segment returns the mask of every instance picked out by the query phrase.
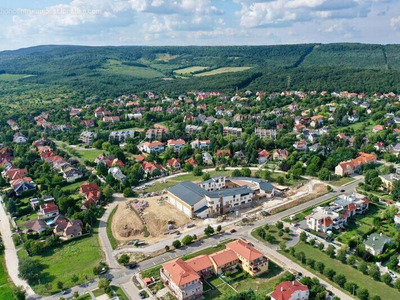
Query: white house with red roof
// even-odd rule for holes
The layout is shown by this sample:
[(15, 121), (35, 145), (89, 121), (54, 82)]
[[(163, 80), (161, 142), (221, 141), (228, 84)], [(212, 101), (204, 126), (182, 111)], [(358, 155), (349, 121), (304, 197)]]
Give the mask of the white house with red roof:
[(167, 161), (167, 165), (170, 169), (177, 170), (181, 169), (181, 164), (179, 159), (173, 158), (168, 160)]
[(164, 145), (162, 142), (156, 141), (152, 141), (154, 142), (146, 142), (141, 145), (141, 148), (143, 152), (150, 153), (154, 153), (163, 152), (164, 150)]
[(41, 204), (39, 207), (38, 218), (41, 219), (47, 219), (55, 217), (59, 215), (59, 210), (57, 205), (53, 202), (49, 202), (47, 203)]
[(307, 286), (300, 283), (301, 282), (295, 281), (285, 281), (281, 283), (276, 287), (276, 289), (269, 295), (271, 296), (271, 300), (305, 300), (309, 299), (309, 290)]
[(186, 142), (182, 139), (172, 140), (174, 139), (169, 139), (167, 142), (167, 147), (172, 147), (174, 150), (174, 152), (178, 152), (185, 146)]
[(258, 153), (258, 160), (259, 164), (263, 164), (267, 162), (270, 156), (270, 152), (266, 150), (260, 150)]

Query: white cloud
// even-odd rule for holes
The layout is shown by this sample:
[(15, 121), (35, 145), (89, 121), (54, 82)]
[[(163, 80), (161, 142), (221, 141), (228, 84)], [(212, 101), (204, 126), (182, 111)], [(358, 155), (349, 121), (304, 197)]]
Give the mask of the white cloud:
[(393, 29), (396, 30), (400, 30), (400, 16), (392, 18), (391, 19), (390, 24)]

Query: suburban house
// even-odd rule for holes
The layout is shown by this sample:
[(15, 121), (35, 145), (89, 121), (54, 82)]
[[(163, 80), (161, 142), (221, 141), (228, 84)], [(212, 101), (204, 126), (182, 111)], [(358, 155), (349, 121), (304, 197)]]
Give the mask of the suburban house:
[(203, 292), (203, 285), (201, 281), (201, 277), (185, 262), (180, 258), (173, 261), (169, 262), (163, 264), (160, 270), (160, 276), (165, 285), (178, 300), (184, 300), (201, 299)]
[(288, 155), (289, 157), (289, 152), (287, 150), (283, 149), (275, 149), (273, 152), (273, 160), (276, 160), (281, 161), (287, 159)]
[(79, 140), (83, 143), (89, 145), (92, 143), (97, 136), (97, 134), (93, 132), (87, 131), (83, 131), (80, 136)]
[(14, 134), (13, 138), (13, 142), (19, 144), (26, 143), (28, 139), (22, 134), (22, 133), (18, 132)]
[(224, 127), (223, 130), (223, 136), (230, 135), (237, 137), (240, 137), (242, 134), (242, 128), (230, 127)]
[(152, 140), (153, 139), (162, 139), (165, 134), (166, 134), (166, 130), (163, 128), (160, 128), (156, 129), (149, 129), (147, 130), (145, 135), (146, 139)]
[(169, 160), (167, 160), (167, 165), (170, 169), (177, 170), (181, 169), (181, 164), (179, 159), (173, 158)]
[(120, 143), (126, 142), (125, 141), (126, 139), (135, 137), (134, 136), (134, 130), (123, 130), (119, 131), (112, 131), (109, 136), (109, 140), (112, 141), (117, 141)]
[(120, 117), (118, 116), (104, 116), (103, 118), (103, 122), (108, 123), (115, 123), (120, 122)]
[(180, 139), (174, 140), (171, 139), (167, 141), (167, 147), (172, 147), (174, 150), (174, 152), (179, 152), (186, 143), (183, 139)]
[(29, 234), (35, 233), (39, 234), (47, 230), (49, 227), (45, 221), (40, 219), (32, 219), (34, 220), (30, 220), (25, 223), (25, 228), (24, 233)]
[(361, 152), (360, 152), (358, 157), (354, 159), (342, 162), (338, 164), (335, 168), (335, 174), (341, 176), (351, 175), (358, 171), (362, 165), (363, 165), (376, 162), (377, 158), (376, 154), (372, 154)]
[(270, 152), (266, 150), (262, 150), (258, 152), (258, 162), (259, 164), (263, 164), (267, 162), (270, 156)]
[(203, 289), (201, 279), (205, 279), (210, 277), (215, 274), (219, 275), (227, 271), (237, 269), (240, 265), (243, 270), (247, 272), (252, 276), (256, 276), (268, 270), (268, 260), (260, 252), (243, 240), (236, 240), (226, 244), (226, 249), (220, 251), (209, 255), (201, 255), (185, 261), (180, 258), (174, 260), (163, 264), (160, 273), (161, 279), (168, 288), (177, 299), (202, 299)]
[(266, 138), (275, 139), (276, 139), (277, 130), (273, 129), (255, 128), (255, 135), (262, 139)]
[(169, 189), (167, 195), (170, 203), (189, 217), (197, 216), (201, 218), (211, 217), (224, 214), (246, 207), (250, 206), (252, 201), (263, 197), (270, 198), (274, 192), (274, 186), (268, 182), (255, 178), (235, 178), (229, 179), (229, 185), (226, 187), (227, 180), (221, 176), (202, 182), (200, 186), (190, 182), (181, 182)]
[(154, 171), (157, 170), (161, 173), (164, 171), (163, 167), (155, 162), (143, 162), (142, 167), (145, 173), (148, 174), (153, 175)]
[(47, 202), (49, 203), (45, 203), (39, 206), (38, 218), (41, 219), (47, 219), (55, 217), (58, 215), (59, 215), (59, 210), (57, 205), (53, 202)]
[(10, 182), (10, 185), (12, 189), (13, 189), (17, 196), (19, 196), (25, 193), (36, 190), (36, 185), (30, 177), (25, 177), (23, 178), (17, 179)]
[(400, 165), (396, 165), (396, 169), (395, 173), (379, 175), (379, 177), (382, 181), (383, 186), (387, 192), (388, 191), (390, 193), (392, 191), (394, 182), (398, 180), (400, 180)]
[(79, 193), (84, 196), (85, 196), (85, 200), (82, 207), (83, 209), (87, 209), (91, 206), (96, 206), (99, 200), (101, 194), (101, 190), (95, 181), (91, 183), (86, 182), (81, 185), (79, 189)]
[(109, 168), (108, 173), (112, 175), (114, 179), (120, 182), (124, 182), (126, 179), (126, 175), (124, 175), (120, 168), (117, 166)]
[(193, 141), (192, 140), (191, 145), (192, 149), (198, 149), (202, 150), (204, 149), (208, 149), (210, 145), (210, 140), (199, 140), (197, 139)]
[(295, 281), (285, 281), (277, 285), (277, 286), (274, 291), (270, 294), (271, 300), (308, 300), (309, 298), (309, 290), (307, 286), (300, 283), (301, 282)]
[(189, 134), (194, 133), (200, 132), (202, 129), (202, 127), (201, 126), (191, 125), (186, 125), (185, 130), (185, 132)]
[(198, 166), (198, 162), (192, 157), (191, 157), (185, 161), (186, 164), (191, 165), (195, 167)]
[(82, 231), (83, 225), (82, 221), (78, 220), (74, 220), (68, 221), (64, 218), (58, 222), (57, 221), (53, 231), (53, 232), (61, 238), (59, 239), (66, 240), (70, 240), (74, 238), (78, 237), (82, 235)]
[(142, 151), (148, 153), (152, 153), (163, 152), (164, 150), (164, 144), (158, 141), (155, 141), (151, 142), (145, 142), (141, 145)]
[(83, 173), (78, 169), (68, 164), (64, 164), (66, 165), (61, 166), (61, 172), (63, 176), (64, 179), (68, 182), (73, 182), (82, 177), (83, 175)]
[(372, 233), (372, 234), (368, 236), (366, 240), (362, 243), (365, 245), (366, 250), (375, 256), (383, 253), (384, 248), (386, 245), (390, 245), (393, 241), (392, 239), (386, 236), (381, 233), (380, 234), (376, 233)]
[(213, 165), (213, 159), (210, 153), (209, 152), (205, 152), (203, 153), (202, 154), (202, 159), (204, 164), (207, 165)]
[(124, 165), (124, 163), (120, 160), (111, 155), (99, 155), (95, 160), (94, 162), (99, 165), (100, 164), (102, 164), (108, 168), (115, 166), (123, 167)]

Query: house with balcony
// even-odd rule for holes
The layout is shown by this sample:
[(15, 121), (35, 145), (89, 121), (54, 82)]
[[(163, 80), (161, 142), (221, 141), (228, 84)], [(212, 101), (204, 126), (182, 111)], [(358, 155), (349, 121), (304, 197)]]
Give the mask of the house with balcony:
[(222, 250), (212, 254), (209, 257), (214, 267), (214, 272), (219, 275), (224, 273), (225, 272), (230, 271), (234, 271), (239, 266), (240, 262), (239, 258), (233, 250), (227, 248), (227, 249)]
[(59, 210), (57, 205), (53, 202), (49, 202), (47, 203), (41, 204), (39, 207), (38, 218), (41, 219), (46, 219), (53, 218), (59, 215)]
[(182, 139), (180, 139), (174, 140), (171, 139), (167, 141), (167, 147), (169, 147), (173, 148), (176, 153), (180, 151), (185, 145), (187, 143)]

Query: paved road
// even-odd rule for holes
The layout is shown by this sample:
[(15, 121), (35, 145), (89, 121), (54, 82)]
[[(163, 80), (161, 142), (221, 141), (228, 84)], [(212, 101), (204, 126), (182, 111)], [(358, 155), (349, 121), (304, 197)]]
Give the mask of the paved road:
[[(5, 248), (5, 260), (8, 274), (16, 286), (22, 286), (26, 290), (28, 295), (34, 295), (33, 291), (27, 282), (23, 280), (18, 277), (19, 272), (18, 263), (18, 258), (16, 249), (13, 240), (11, 236), (12, 233), (10, 225), (10, 221), (5, 211), (4, 206), (0, 203), (0, 230), (2, 238)], [(0, 202), (3, 203), (2, 197), (0, 197)]]
[[(116, 201), (110, 204), (107, 208), (106, 212), (100, 221), (99, 235), (100, 241), (105, 253), (106, 260), (111, 268), (107, 277), (112, 280), (112, 284), (120, 286), (128, 295), (130, 299), (137, 299), (139, 291), (132, 281), (133, 275), (141, 270), (146, 269), (177, 257), (216, 245), (221, 241), (227, 238), (238, 238), (242, 237), (251, 238), (250, 231), (257, 227), (267, 223), (273, 224), (283, 218), (323, 202), (337, 195), (335, 191), (322, 196), (299, 205), (282, 212), (266, 218), (262, 218), (253, 224), (238, 228), (236, 233), (232, 234), (226, 234), (214, 236), (201, 242), (193, 244), (193, 245), (172, 251), (140, 263), (138, 269), (133, 270), (129, 270), (118, 265), (114, 256), (119, 252), (113, 252), (112, 248), (107, 236), (106, 225), (109, 215), (113, 209), (123, 198), (120, 194), (115, 194)], [(97, 288), (98, 280), (95, 280), (88, 283), (72, 288), (70, 294), (66, 295), (57, 294), (42, 299), (51, 300), (57, 300), (62, 296), (66, 298), (76, 291), (81, 294)], [(352, 193), (359, 182), (355, 181), (343, 187), (335, 188), (335, 190), (343, 190), (348, 194)], [(150, 247), (151, 251), (158, 248), (162, 249), (166, 244), (170, 245), (175, 237), (170, 240), (163, 241)], [(287, 264), (293, 269), (299, 268), (303, 268), (283, 256), (282, 261), (287, 260)], [(265, 245), (260, 249), (269, 249), (264, 251), (267, 254), (278, 256), (276, 251)], [(203, 232), (204, 227), (195, 229), (189, 234), (199, 234)], [(330, 290), (335, 291), (328, 284), (324, 282)], [(346, 294), (347, 298), (339, 296), (343, 299), (350, 299)], [(227, 225), (232, 222), (229, 222), (221, 225)], [(304, 275), (309, 273), (301, 271)], [(163, 180), (166, 178), (162, 178), (158, 180)], [(172, 176), (179, 176), (180, 174)]]

